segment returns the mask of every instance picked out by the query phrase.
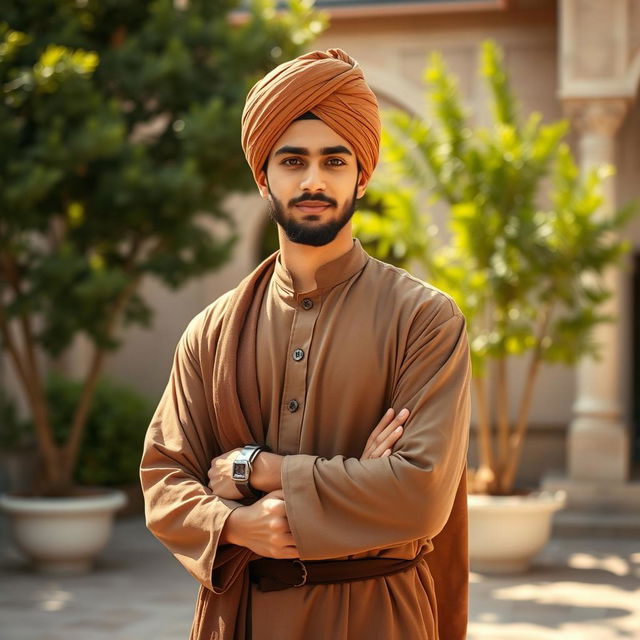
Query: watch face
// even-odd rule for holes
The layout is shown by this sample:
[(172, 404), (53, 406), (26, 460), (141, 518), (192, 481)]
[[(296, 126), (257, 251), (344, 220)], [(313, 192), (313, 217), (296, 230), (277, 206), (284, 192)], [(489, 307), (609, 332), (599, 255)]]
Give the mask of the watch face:
[(234, 481), (241, 482), (247, 482), (249, 479), (249, 464), (245, 461), (234, 461), (232, 469), (232, 477)]

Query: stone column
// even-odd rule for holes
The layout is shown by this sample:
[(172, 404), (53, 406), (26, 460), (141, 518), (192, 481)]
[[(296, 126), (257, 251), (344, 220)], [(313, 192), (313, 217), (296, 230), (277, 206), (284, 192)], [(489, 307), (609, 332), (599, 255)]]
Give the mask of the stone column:
[[(603, 346), (600, 360), (585, 358), (578, 364), (576, 401), (573, 408), (575, 416), (570, 426), (568, 442), (568, 472), (570, 480), (614, 481), (623, 482), (629, 478), (629, 432), (621, 417), (620, 394), (621, 383), (620, 360), (621, 337), (618, 322), (599, 325), (595, 330), (594, 339)], [(595, 167), (614, 163), (616, 133), (626, 114), (628, 102), (622, 98), (601, 99), (567, 100), (565, 104), (579, 134), (579, 154), (582, 172), (586, 172)], [(602, 311), (617, 318), (620, 313), (620, 290), (622, 278), (619, 268), (612, 268), (605, 275), (605, 285), (614, 293)], [(603, 185), (604, 200), (600, 215), (607, 216), (615, 209), (615, 178), (608, 178)]]

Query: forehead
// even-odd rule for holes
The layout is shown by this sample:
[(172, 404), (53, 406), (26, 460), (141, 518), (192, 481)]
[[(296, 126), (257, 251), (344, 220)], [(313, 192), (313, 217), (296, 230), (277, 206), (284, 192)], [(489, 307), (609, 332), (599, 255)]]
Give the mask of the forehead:
[(341, 145), (347, 148), (355, 155), (354, 149), (347, 141), (331, 128), (320, 120), (299, 120), (293, 122), (276, 141), (270, 153), (271, 157), (280, 147), (287, 146), (302, 147), (306, 148), (312, 153), (316, 152), (325, 147), (331, 147)]

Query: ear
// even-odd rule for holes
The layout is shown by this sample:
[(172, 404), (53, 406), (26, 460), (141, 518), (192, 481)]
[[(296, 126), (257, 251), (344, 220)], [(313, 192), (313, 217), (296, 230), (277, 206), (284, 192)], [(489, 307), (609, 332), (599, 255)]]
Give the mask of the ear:
[(358, 174), (357, 188), (356, 193), (356, 199), (360, 199), (365, 193), (369, 180), (361, 170), (360, 170)]
[(268, 199), (269, 196), (268, 183), (266, 172), (264, 170), (260, 170), (256, 179), (257, 184), (260, 194), (263, 199)]

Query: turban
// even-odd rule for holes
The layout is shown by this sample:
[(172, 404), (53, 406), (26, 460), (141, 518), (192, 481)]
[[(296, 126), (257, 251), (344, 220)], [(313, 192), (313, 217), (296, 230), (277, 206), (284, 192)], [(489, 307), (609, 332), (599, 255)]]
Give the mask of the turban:
[(310, 111), (349, 143), (354, 150), (362, 171), (368, 180), (378, 162), (380, 137), (380, 120), (378, 104), (374, 94), (367, 84), (359, 64), (341, 49), (330, 49), (326, 51), (314, 51), (279, 65), (253, 86), (248, 95), (242, 117), (242, 146), (248, 162), (256, 179), (276, 142), (295, 119)]

